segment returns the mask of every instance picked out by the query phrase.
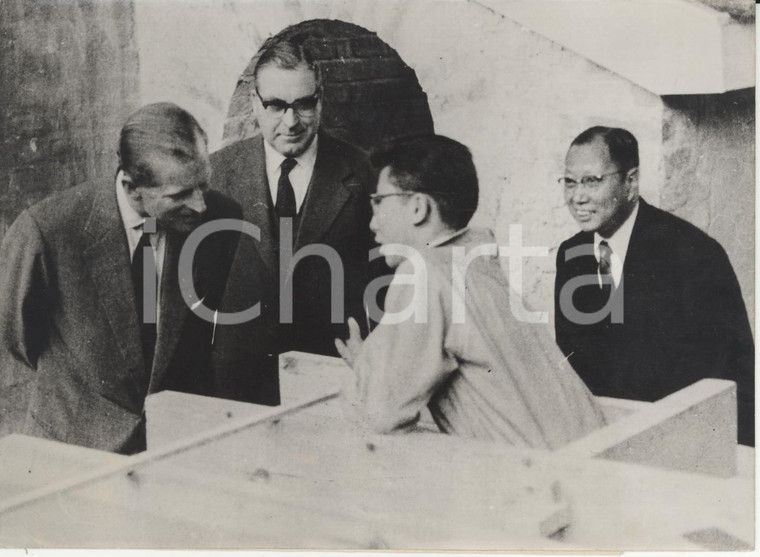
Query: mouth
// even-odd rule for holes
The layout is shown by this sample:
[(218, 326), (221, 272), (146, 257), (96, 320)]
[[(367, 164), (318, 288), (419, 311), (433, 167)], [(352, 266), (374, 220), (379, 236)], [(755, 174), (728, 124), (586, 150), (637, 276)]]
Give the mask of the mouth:
[(184, 223), (189, 224), (197, 224), (201, 222), (201, 215), (197, 214), (192, 214), (194, 215), (185, 215), (181, 216), (179, 220)]
[(575, 216), (578, 220), (585, 221), (591, 219), (594, 213), (594, 212), (589, 210), (585, 210), (575, 209), (574, 212)]
[(287, 141), (293, 142), (298, 140), (302, 138), (305, 132), (303, 130), (296, 133), (280, 134), (280, 137)]

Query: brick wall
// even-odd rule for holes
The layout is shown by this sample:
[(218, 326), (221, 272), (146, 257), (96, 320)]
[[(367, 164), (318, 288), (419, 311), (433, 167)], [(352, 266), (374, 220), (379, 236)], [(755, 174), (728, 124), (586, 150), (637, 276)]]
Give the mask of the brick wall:
[[(307, 43), (314, 53), (321, 71), (324, 89), (322, 127), (334, 135), (369, 150), (383, 140), (413, 133), (433, 132), (433, 123), (425, 94), (421, 88), (412, 69), (406, 65), (394, 50), (372, 33), (358, 26), (335, 20), (313, 20), (289, 27), (284, 31), (309, 35)], [(253, 119), (250, 96), (252, 88), (254, 60), (241, 75), (231, 101), (225, 124), (223, 145), (257, 134), (257, 128)]]

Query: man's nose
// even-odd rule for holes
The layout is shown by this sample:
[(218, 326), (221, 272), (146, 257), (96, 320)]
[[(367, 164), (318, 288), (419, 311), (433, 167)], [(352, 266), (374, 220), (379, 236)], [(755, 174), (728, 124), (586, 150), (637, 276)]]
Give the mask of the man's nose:
[(589, 201), (589, 197), (587, 189), (583, 184), (579, 183), (573, 190), (571, 197), (571, 201), (575, 203), (585, 203)]
[(191, 209), (197, 213), (201, 214), (206, 211), (206, 206), (204, 197), (203, 193), (200, 188), (196, 188), (193, 192), (192, 196), (189, 200), (187, 206)]
[(287, 127), (292, 128), (300, 121), (296, 112), (292, 107), (288, 107), (285, 111), (282, 116), (282, 121)]
[(374, 233), (377, 231), (376, 215), (373, 210), (373, 214), (370, 222), (369, 225), (370, 230)]

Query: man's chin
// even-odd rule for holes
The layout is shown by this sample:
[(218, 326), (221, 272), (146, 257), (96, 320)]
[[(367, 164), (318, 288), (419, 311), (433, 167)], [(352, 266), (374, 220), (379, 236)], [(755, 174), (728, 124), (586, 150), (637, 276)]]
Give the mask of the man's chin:
[(580, 229), (585, 232), (596, 232), (600, 226), (598, 222), (589, 220), (581, 220), (575, 219)]
[(285, 157), (297, 157), (304, 153), (309, 146), (313, 138), (308, 138), (304, 133), (291, 139), (284, 137), (280, 137), (276, 143), (276, 150)]
[(181, 233), (190, 233), (201, 224), (201, 218), (184, 218), (182, 219), (177, 219), (165, 224), (164, 227), (175, 231)]

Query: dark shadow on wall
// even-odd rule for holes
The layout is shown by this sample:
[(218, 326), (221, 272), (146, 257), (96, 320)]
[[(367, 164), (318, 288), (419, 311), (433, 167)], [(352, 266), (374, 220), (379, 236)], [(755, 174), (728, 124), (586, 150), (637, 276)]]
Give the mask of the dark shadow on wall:
[(663, 177), (660, 206), (700, 227), (720, 242), (728, 254), (740, 283), (751, 323), (754, 328), (755, 294), (754, 232), (755, 228), (755, 87), (718, 94), (664, 96), (663, 143)]
[[(138, 106), (138, 58), (135, 42), (133, 6), (131, 0), (107, 2), (74, 1), (0, 0), (0, 241), (10, 225), (24, 209), (55, 192), (100, 176), (112, 179), (118, 162), (116, 154), (118, 133), (125, 117)], [(7, 355), (0, 354), (0, 436), (21, 431), (33, 372)]]
[[(307, 43), (315, 54), (322, 73), (324, 87), (322, 128), (333, 135), (369, 150), (385, 140), (409, 134), (433, 132), (433, 123), (425, 92), (421, 88), (414, 71), (404, 63), (397, 53), (373, 33), (359, 26), (335, 20), (311, 20), (288, 27), (283, 33), (304, 34), (308, 36)], [(252, 89), (254, 58), (242, 74), (232, 98), (223, 133), (223, 146), (256, 135), (258, 131), (253, 117), (250, 93)]]
[(41, 2), (37, 0), (1, 0), (0, 5), (0, 165), (0, 238), (22, 210), (52, 193), (99, 176), (112, 176), (118, 163), (116, 153), (118, 134), (124, 119), (138, 104), (138, 56), (136, 48), (133, 7), (131, 1), (105, 2)]

